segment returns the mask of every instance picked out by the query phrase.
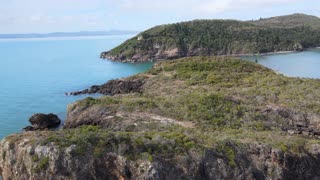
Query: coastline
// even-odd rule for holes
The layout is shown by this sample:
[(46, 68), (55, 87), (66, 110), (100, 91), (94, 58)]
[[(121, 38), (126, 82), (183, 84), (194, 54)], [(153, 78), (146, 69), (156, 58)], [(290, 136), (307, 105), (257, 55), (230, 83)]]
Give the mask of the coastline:
[(314, 49), (320, 49), (320, 47), (309, 47), (311, 48), (306, 48), (300, 51), (284, 51), (270, 52), (266, 53), (254, 54), (240, 54), (224, 55), (220, 55), (223, 56), (237, 57), (250, 56), (257, 56), (257, 55), (261, 56), (276, 55), (283, 54), (298, 53)]
[[(276, 52), (263, 53), (257, 54), (243, 54), (229, 55), (232, 57), (236, 57), (251, 56), (264, 56), (273, 55), (286, 54), (295, 53), (304, 52), (302, 51), (280, 51)], [(227, 56), (229, 56), (228, 54)]]
[[(297, 53), (302, 52), (309, 49), (315, 49), (313, 48), (309, 48), (301, 51), (284, 51), (272, 52), (256, 54), (236, 54), (218, 55), (212, 55), (209, 57), (238, 57), (255, 56), (260, 56), (277, 55), (284, 54)], [(105, 59), (110, 60), (114, 62), (131, 63), (135, 63), (152, 62), (165, 60), (169, 60), (172, 58), (162, 59), (155, 59), (144, 61), (138, 61), (130, 59), (120, 60), (117, 57), (113, 56), (107, 55), (106, 56), (107, 52), (103, 52), (100, 54), (100, 58), (103, 59)], [(176, 57), (176, 58), (193, 57), (191, 56), (181, 56), (180, 57)], [(316, 48), (320, 48), (320, 47), (316, 47)]]

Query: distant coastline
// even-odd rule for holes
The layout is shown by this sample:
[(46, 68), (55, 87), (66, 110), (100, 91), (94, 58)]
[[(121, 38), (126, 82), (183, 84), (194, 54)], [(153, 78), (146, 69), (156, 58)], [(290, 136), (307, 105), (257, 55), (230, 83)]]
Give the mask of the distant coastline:
[(237, 57), (252, 56), (263, 56), (274, 55), (285, 54), (296, 53), (303, 52), (309, 50), (316, 49), (320, 49), (320, 47), (310, 47), (312, 48), (307, 48), (300, 51), (283, 51), (271, 52), (267, 53), (253, 54), (242, 54), (226, 55), (222, 55), (225, 56)]
[(68, 40), (76, 40), (93, 39), (105, 39), (113, 37), (127, 36), (125, 37), (129, 38), (134, 36), (137, 34), (123, 34), (121, 35), (113, 35), (95, 36), (81, 36), (63, 37), (51, 37), (33, 38), (0, 38), (0, 42), (7, 41), (49, 41), (47, 40), (51, 41)]
[(251, 56), (265, 56), (272, 55), (285, 54), (294, 53), (303, 52), (301, 51), (279, 51), (275, 52), (262, 53), (256, 54), (243, 54), (227, 55), (228, 56), (236, 57)]
[(128, 35), (137, 34), (140, 32), (136, 31), (127, 31), (117, 30), (114, 30), (110, 31), (91, 31), (71, 32), (58, 32), (42, 34), (38, 33), (22, 34), (0, 34), (0, 39), (30, 39), (49, 38), (60, 38), (79, 37), (99, 37), (103, 36), (122, 35)]

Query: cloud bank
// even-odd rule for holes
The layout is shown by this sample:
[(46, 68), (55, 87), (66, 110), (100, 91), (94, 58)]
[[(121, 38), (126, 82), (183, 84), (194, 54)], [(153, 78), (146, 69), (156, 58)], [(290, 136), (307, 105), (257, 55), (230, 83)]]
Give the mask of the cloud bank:
[(134, 29), (141, 30), (157, 24), (168, 23), (199, 18), (227, 18), (242, 19), (273, 16), (273, 15), (298, 12), (312, 13), (319, 16), (320, 2), (309, 0), (245, 0), (89, 0), (13, 0), (2, 0), (0, 3), (0, 33), (35, 32), (69, 31), (90, 30), (123, 29)]
[(198, 13), (207, 13), (211, 14), (224, 12), (233, 9), (242, 9), (255, 8), (268, 7), (272, 6), (298, 2), (298, 0), (255, 0), (257, 1), (249, 0), (163, 0), (159, 1), (141, 0), (118, 0), (116, 1), (111, 1), (112, 4), (121, 8), (125, 10), (142, 11), (155, 11), (170, 10), (174, 10), (185, 13), (185, 14), (197, 12)]

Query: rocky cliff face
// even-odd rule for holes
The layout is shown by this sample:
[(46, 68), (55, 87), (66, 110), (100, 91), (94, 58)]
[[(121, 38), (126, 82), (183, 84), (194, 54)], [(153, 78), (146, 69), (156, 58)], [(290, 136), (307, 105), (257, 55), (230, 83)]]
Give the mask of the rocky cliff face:
[(102, 52), (100, 56), (100, 58), (104, 59), (108, 59), (113, 61), (128, 62), (134, 63), (139, 62), (147, 62), (159, 60), (168, 60), (183, 57), (194, 55), (200, 55), (201, 50), (192, 50), (191, 49), (189, 53), (184, 53), (182, 50), (177, 48), (167, 49), (166, 50), (164, 46), (157, 46), (160, 48), (150, 50), (146, 52), (142, 50), (136, 50), (138, 51), (134, 56), (130, 57), (126, 56), (127, 55), (121, 54), (111, 55), (110, 52)]
[(253, 63), (232, 58), (216, 58), (195, 57), (158, 63), (149, 72), (124, 79), (111, 81), (96, 88), (114, 96), (104, 96), (98, 99), (88, 98), (69, 105), (67, 119), (63, 129), (56, 131), (38, 131), (21, 133), (6, 137), (0, 143), (0, 174), (5, 179), (150, 179), (300, 179), (320, 179), (319, 164), (320, 156), (319, 123), (319, 111), (318, 107), (320, 96), (320, 80), (289, 78), (275, 73), (269, 69)]
[(202, 155), (191, 152), (187, 154), (164, 159), (160, 157), (144, 158), (133, 160), (121, 154), (121, 148), (125, 148), (125, 144), (114, 152), (110, 151), (98, 156), (89, 151), (80, 155), (78, 154), (76, 145), (62, 148), (53, 144), (42, 145), (34, 143), (33, 135), (46, 136), (40, 133), (33, 134), (28, 133), (15, 140), (9, 138), (5, 139), (0, 143), (2, 147), (0, 151), (2, 155), (0, 162), (1, 167), (0, 171), (4, 179), (33, 179), (37, 180), (50, 179), (73, 179), (77, 180), (100, 179), (209, 179), (236, 179), (240, 180), (259, 179), (320, 179), (319, 164), (320, 156), (320, 145), (313, 145), (310, 150), (303, 154), (286, 153), (280, 150), (265, 145), (257, 144), (242, 145), (228, 142), (215, 148), (207, 148)]

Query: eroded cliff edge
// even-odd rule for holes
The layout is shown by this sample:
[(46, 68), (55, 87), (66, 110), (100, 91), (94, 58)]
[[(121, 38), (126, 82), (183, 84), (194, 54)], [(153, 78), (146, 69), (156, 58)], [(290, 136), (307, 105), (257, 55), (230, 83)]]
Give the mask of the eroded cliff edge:
[[(319, 169), (320, 151), (319, 128), (320, 80), (289, 78), (275, 73), (271, 70), (253, 63), (232, 58), (204, 57), (194, 57), (165, 62), (158, 62), (149, 72), (123, 79), (109, 82), (107, 90), (111, 90), (113, 96), (105, 96), (99, 99), (87, 98), (68, 106), (68, 117), (64, 129), (57, 131), (41, 131), (22, 133), (10, 136), (1, 141), (0, 152), (0, 172), (4, 179), (173, 179), (316, 179), (320, 177)], [(137, 91), (129, 90), (131, 82), (140, 82)], [(107, 86), (98, 86), (103, 90)]]

